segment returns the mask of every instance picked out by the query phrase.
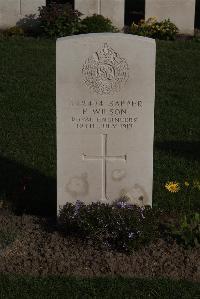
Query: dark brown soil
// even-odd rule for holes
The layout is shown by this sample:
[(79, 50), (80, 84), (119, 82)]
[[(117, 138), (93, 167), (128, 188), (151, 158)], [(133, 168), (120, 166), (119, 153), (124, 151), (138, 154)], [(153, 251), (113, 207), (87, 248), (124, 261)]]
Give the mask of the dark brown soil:
[(176, 279), (184, 279), (196, 282), (200, 282), (200, 249), (185, 250), (175, 243), (169, 244), (161, 239), (135, 252), (129, 256), (125, 254), (98, 249), (89, 244), (85, 244), (79, 240), (70, 238), (65, 238), (55, 231), (49, 232), (45, 230), (43, 225), (38, 223), (39, 219), (31, 216), (17, 216), (9, 215), (0, 215), (0, 272), (36, 275), (45, 275), (49, 274), (58, 275), (69, 275), (87, 277), (107, 276), (146, 277), (168, 277)]

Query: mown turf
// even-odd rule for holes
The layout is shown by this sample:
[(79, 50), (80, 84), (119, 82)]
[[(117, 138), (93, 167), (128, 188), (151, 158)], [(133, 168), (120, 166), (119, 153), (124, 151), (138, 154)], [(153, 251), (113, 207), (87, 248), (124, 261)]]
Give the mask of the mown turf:
[(25, 206), (25, 212), (39, 214), (49, 214), (56, 213), (56, 141), (55, 84), (55, 42), (47, 40), (25, 39), (0, 40), (0, 52), (1, 56), (0, 65), (0, 120), (0, 192), (2, 196), (10, 199), (16, 201), (18, 197), (22, 200), (20, 193), (25, 181), (30, 181), (31, 189), (28, 195), (24, 197), (24, 202), (20, 202), (20, 208)]
[[(15, 189), (17, 183), (23, 176), (35, 178), (31, 193), (34, 198), (33, 203), (39, 200), (40, 204), (35, 204), (38, 208), (33, 212), (47, 211), (51, 202), (51, 212), (55, 209), (56, 195), (55, 191), (56, 183), (56, 120), (55, 101), (55, 41), (40, 39), (14, 39), (0, 40), (0, 53), (1, 57), (0, 64), (0, 152), (0, 192), (2, 196)], [(199, 200), (200, 190), (192, 187), (192, 180), (200, 180), (200, 144), (199, 140), (200, 132), (199, 118), (200, 112), (200, 43), (193, 41), (164, 42), (157, 42), (156, 96), (155, 113), (155, 138), (154, 161), (154, 186), (153, 203), (154, 207), (160, 207), (170, 209), (188, 209), (189, 201), (194, 209), (200, 207)], [(177, 180), (183, 184), (186, 179), (191, 184), (187, 190), (183, 185), (178, 194), (172, 194), (165, 190), (164, 185), (167, 180)], [(28, 196), (25, 200), (31, 213), (31, 201)], [(43, 197), (46, 201), (42, 205)]]
[(200, 120), (199, 116), (200, 110), (200, 74), (199, 70), (200, 66), (200, 44), (195, 42), (157, 42), (157, 49), (156, 93), (155, 118), (154, 182), (154, 206), (169, 207), (169, 209), (187, 208), (189, 200), (191, 200), (191, 205), (195, 208), (199, 207), (200, 189), (183, 188), (176, 194), (168, 194), (162, 185), (168, 180), (175, 180), (182, 183), (187, 180), (191, 186), (194, 179), (200, 181)]
[(51, 299), (58, 298), (56, 299), (89, 298), (95, 299), (96, 298), (134, 298), (139, 299), (143, 298), (170, 299), (176, 298), (183, 299), (198, 299), (200, 295), (200, 288), (199, 284), (181, 281), (175, 281), (164, 279), (131, 279), (117, 278), (113, 279), (109, 278), (100, 279), (100, 278), (95, 279), (67, 278), (59, 277), (37, 278), (30, 277), (28, 278), (22, 276), (0, 275), (0, 298), (12, 299), (22, 298), (26, 299), (28, 298), (32, 299), (33, 298), (41, 299), (46, 298)]
[(1, 156), (7, 157), (24, 165), (39, 170), (44, 174), (49, 176), (51, 175), (55, 176), (55, 104), (55, 42), (46, 40), (26, 39), (12, 39), (0, 42), (0, 51), (1, 55), (0, 66), (0, 75), (1, 79), (0, 83), (1, 125)]

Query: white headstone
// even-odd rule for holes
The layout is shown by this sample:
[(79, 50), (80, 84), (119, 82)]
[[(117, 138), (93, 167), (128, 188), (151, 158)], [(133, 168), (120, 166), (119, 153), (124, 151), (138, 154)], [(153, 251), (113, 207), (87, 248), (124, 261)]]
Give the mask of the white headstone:
[(79, 10), (83, 15), (83, 19), (87, 16), (91, 16), (94, 14), (100, 14), (107, 18), (108, 18), (112, 21), (113, 25), (120, 29), (122, 29), (124, 26), (125, 3), (125, 0), (75, 0), (75, 9)]
[(155, 83), (155, 41), (151, 39), (119, 33), (115, 34), (109, 33), (105, 34), (90, 34), (57, 39), (57, 165), (57, 197), (58, 209), (68, 202), (75, 203), (78, 199), (87, 203), (100, 201), (106, 203), (111, 203), (123, 196), (130, 202), (140, 205), (145, 204), (152, 205), (153, 157), (154, 113)]
[(146, 20), (151, 17), (157, 17), (158, 20), (161, 21), (168, 18), (177, 26), (180, 31), (181, 34), (186, 34), (193, 35), (194, 33), (195, 10), (195, 6), (196, 0), (145, 0), (146, 5), (145, 10), (145, 18)]
[(38, 8), (46, 5), (46, 0), (0, 0), (0, 28), (3, 29), (11, 27), (16, 25), (19, 20), (24, 18), (25, 16), (32, 15), (38, 15)]

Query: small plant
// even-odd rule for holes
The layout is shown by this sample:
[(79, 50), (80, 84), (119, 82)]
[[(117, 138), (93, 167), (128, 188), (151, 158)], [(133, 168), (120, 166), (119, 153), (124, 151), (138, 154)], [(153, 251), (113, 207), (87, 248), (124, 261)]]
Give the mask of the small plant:
[(172, 223), (170, 223), (166, 224), (166, 231), (168, 235), (177, 240), (178, 243), (183, 245), (185, 248), (198, 247), (200, 246), (200, 213), (196, 212), (197, 213), (192, 213), (188, 215), (182, 215), (180, 219), (176, 224)]
[(138, 25), (134, 23), (131, 25), (130, 32), (131, 33), (136, 35), (145, 36), (157, 39), (166, 40), (175, 40), (176, 36), (178, 33), (178, 29), (175, 24), (173, 24), (170, 20), (170, 19), (159, 22), (154, 16), (153, 18), (149, 18), (147, 21), (141, 20)]
[(22, 36), (24, 35), (24, 31), (21, 27), (15, 26), (13, 27), (11, 27), (5, 30), (4, 33), (5, 36)]
[(166, 190), (167, 190), (172, 193), (176, 193), (180, 191), (181, 189), (184, 190), (192, 190), (197, 189), (195, 190), (200, 191), (200, 181), (197, 179), (196, 179), (192, 181), (186, 180), (184, 182), (170, 181), (166, 182), (164, 186)]
[(64, 233), (74, 235), (92, 240), (96, 244), (98, 244), (107, 248), (113, 249), (129, 253), (135, 249), (137, 249), (143, 245), (147, 244), (157, 236), (158, 228), (158, 218), (153, 210), (147, 206), (142, 208), (123, 202), (119, 202), (116, 204), (111, 205), (99, 203), (93, 203), (89, 205), (85, 205), (84, 203), (77, 201), (76, 205), (74, 205), (67, 203), (60, 212), (59, 221), (60, 227)]
[(39, 8), (39, 19), (41, 23), (41, 27), (46, 35), (50, 37), (61, 37), (69, 35), (71, 35), (79, 33), (81, 25), (80, 23), (80, 19), (81, 13), (76, 10), (73, 10), (69, 4), (62, 4), (52, 3), (47, 6), (42, 6), (44, 7)]
[(110, 32), (118, 32), (117, 28), (113, 26), (111, 20), (100, 15), (94, 14), (93, 16), (87, 17), (84, 19), (83, 19), (81, 23), (82, 25), (81, 33), (91, 33)]

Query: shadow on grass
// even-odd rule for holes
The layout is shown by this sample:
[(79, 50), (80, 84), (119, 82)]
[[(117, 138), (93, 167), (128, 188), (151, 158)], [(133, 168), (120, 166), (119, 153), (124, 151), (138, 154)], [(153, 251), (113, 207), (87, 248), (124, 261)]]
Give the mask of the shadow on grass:
[[(19, 215), (23, 213), (33, 215), (49, 217), (56, 217), (56, 178), (46, 176), (36, 170), (26, 167), (21, 164), (3, 157), (0, 157), (0, 200), (3, 200), (11, 206), (15, 213)], [(191, 142), (179, 141), (168, 141), (164, 142), (155, 142), (155, 148), (158, 150), (167, 152), (177, 156), (186, 158), (187, 160), (196, 161), (200, 161), (199, 151), (200, 153), (200, 142), (196, 141)]]
[(93, 279), (77, 277), (63, 277), (55, 276), (39, 277), (5, 274), (0, 274), (0, 288), (2, 296), (1, 298), (30, 298), (28, 299), (37, 298), (57, 298), (61, 299), (70, 298), (84, 299), (89, 298), (94, 298), (98, 299), (105, 298), (114, 298), (118, 299), (125, 298), (155, 298), (159, 299), (190, 298), (196, 299), (199, 298), (199, 284), (183, 280), (176, 280), (160, 278), (142, 278), (104, 277), (102, 278), (98, 277)]
[(196, 141), (187, 142), (185, 141), (174, 141), (156, 142), (155, 140), (155, 148), (159, 150), (169, 152), (167, 153), (172, 153), (180, 157), (183, 157), (189, 160), (200, 160), (200, 154), (199, 156), (200, 150), (200, 142)]
[(15, 213), (19, 215), (24, 213), (32, 215), (54, 217), (56, 214), (56, 178), (48, 177), (42, 174), (38, 171), (24, 166), (14, 161), (12, 161), (6, 158), (0, 157), (0, 200), (3, 200)]

